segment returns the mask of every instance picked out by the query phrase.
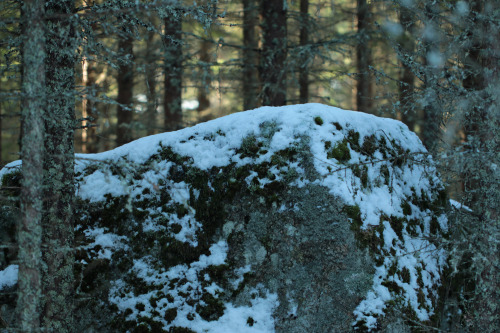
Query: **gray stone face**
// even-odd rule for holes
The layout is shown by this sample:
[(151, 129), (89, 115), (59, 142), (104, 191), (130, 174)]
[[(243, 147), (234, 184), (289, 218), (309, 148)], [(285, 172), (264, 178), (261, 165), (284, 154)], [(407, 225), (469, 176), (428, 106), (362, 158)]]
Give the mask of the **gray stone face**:
[(252, 265), (253, 277), (249, 279), (242, 293), (235, 297), (235, 303), (240, 304), (249, 303), (250, 289), (260, 284), (273, 293), (277, 293), (280, 304), (274, 313), (277, 332), (343, 332), (350, 331), (354, 320), (353, 311), (372, 285), (374, 269), (374, 263), (366, 249), (360, 249), (356, 244), (353, 232), (349, 228), (348, 218), (342, 211), (342, 204), (330, 195), (324, 187), (311, 185), (301, 189), (292, 188), (280, 194), (282, 204), (287, 207), (280, 212), (278, 207), (269, 208), (257, 202), (257, 198), (245, 197), (238, 198), (228, 209), (228, 218), (234, 226), (229, 242), (230, 250), (228, 258), (239, 266)]

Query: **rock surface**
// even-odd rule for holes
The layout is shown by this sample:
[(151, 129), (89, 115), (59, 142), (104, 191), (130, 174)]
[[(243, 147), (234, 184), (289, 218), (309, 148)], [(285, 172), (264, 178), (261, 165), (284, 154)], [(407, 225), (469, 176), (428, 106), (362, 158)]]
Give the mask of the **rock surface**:
[[(232, 115), (184, 130), (144, 138), (102, 154), (78, 155), (76, 174), (78, 200), (76, 238), (79, 247), (76, 266), (79, 323), (81, 332), (275, 332), (337, 332), (382, 330), (404, 332), (409, 328), (400, 318), (425, 323), (431, 322), (436, 311), (440, 275), (445, 266), (446, 255), (432, 240), (447, 235), (446, 219), (442, 212), (444, 201), (443, 189), (431, 159), (416, 136), (400, 122), (316, 104), (307, 104), (277, 108), (264, 108)], [(1, 171), (3, 186), (16, 180), (16, 163)]]
[(239, 267), (251, 265), (253, 275), (245, 287), (244, 291), (235, 297), (235, 304), (245, 304), (249, 301), (250, 289), (260, 283), (269, 291), (278, 295), (279, 304), (274, 313), (276, 332), (342, 332), (349, 331), (354, 320), (353, 311), (373, 285), (374, 263), (366, 249), (360, 249), (350, 228), (347, 216), (342, 211), (342, 204), (332, 200), (327, 189), (314, 185), (309, 185), (299, 189), (294, 188), (285, 190), (279, 199), (287, 209), (280, 212), (268, 208), (264, 205), (257, 205), (247, 197), (239, 198), (228, 210), (229, 223), (233, 229), (238, 231), (229, 243), (230, 249), (228, 257)]

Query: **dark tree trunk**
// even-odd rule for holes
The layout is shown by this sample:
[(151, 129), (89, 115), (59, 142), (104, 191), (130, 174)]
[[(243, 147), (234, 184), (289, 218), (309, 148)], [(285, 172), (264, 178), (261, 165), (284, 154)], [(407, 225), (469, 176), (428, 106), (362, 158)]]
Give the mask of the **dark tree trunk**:
[(42, 254), (41, 250), (42, 232), (41, 226), (42, 220), (43, 196), (43, 165), (44, 145), (39, 143), (44, 142), (44, 115), (43, 111), (45, 107), (45, 39), (44, 0), (24, 0), (23, 18), (25, 22), (24, 27), (30, 27), (22, 32), (25, 37), (23, 48), (23, 77), (22, 88), (23, 96), (22, 115), (24, 132), (22, 150), (21, 218), (17, 233), (19, 269), (18, 276), (18, 294), (17, 309), (19, 317), (19, 327), (22, 332), (37, 332), (40, 327), (40, 316), (42, 287), (41, 280)]
[(164, 87), (164, 128), (168, 131), (176, 130), (182, 127), (182, 111), (181, 107), (182, 99), (182, 22), (180, 18), (168, 17), (164, 21), (165, 25), (164, 48), (165, 46), (164, 63), (165, 78)]
[[(429, 62), (429, 55), (439, 51), (438, 45), (434, 36), (430, 36), (424, 39), (425, 56), (424, 63), (425, 68), (424, 79), (424, 87), (425, 91), (424, 95), (425, 101), (425, 105), (423, 111), (423, 120), (421, 137), (424, 144), (428, 150), (432, 152), (436, 149), (439, 142), (441, 131), (442, 116), (438, 98), (438, 78), (440, 71), (435, 65)], [(426, 3), (424, 8), (426, 17), (426, 25), (431, 26), (435, 24), (434, 13), (436, 4)]]
[(256, 51), (258, 46), (257, 42), (256, 27), (258, 23), (258, 8), (255, 0), (243, 0), (243, 42), (244, 46), (243, 53), (243, 74), (242, 78), (243, 88), (243, 106), (244, 110), (248, 110), (256, 108), (258, 105), (258, 95), (257, 88), (259, 84), (258, 71), (258, 54)]
[(46, 133), (45, 144), (46, 156), (44, 166), (44, 213), (42, 225), (43, 257), (44, 261), (43, 282), (44, 308), (42, 313), (43, 319), (43, 327), (49, 332), (73, 332), (73, 314), (74, 284), (73, 265), (75, 261), (73, 251), (73, 209), (75, 189), (74, 184), (74, 155), (75, 99), (74, 94), (76, 37), (72, 20), (74, 5), (72, 0), (46, 1), (46, 15), (54, 17), (47, 20), (47, 44), (46, 75), (48, 94), (46, 111), (44, 115)]
[[(463, 80), (463, 87), (469, 92), (482, 94), (488, 83), (487, 79), (484, 75), (484, 68), (487, 68), (486, 63), (488, 59), (484, 58), (484, 53), (487, 46), (485, 45), (483, 36), (478, 36), (472, 33), (470, 33), (468, 37), (470, 46), (466, 51), (467, 54), (465, 58), (464, 67), (466, 76)], [(479, 106), (474, 105), (466, 120), (464, 128), (468, 141), (475, 137), (484, 135), (481, 130), (482, 125), (486, 119), (486, 109), (483, 105)], [(479, 0), (472, 3), (470, 20), (476, 24), (480, 24), (477, 16), (482, 13), (483, 8)], [(477, 96), (471, 96), (477, 98)]]
[[(416, 115), (414, 104), (415, 82), (415, 78), (412, 69), (407, 60), (401, 60), (401, 68), (398, 87), (400, 107), (403, 122), (413, 131), (415, 129)], [(400, 43), (402, 55), (414, 55), (415, 43), (413, 39), (414, 28), (414, 22), (410, 10), (405, 7), (401, 7), (399, 13), (399, 20), (405, 31), (405, 33), (402, 38)]]
[(358, 23), (357, 27), (358, 37), (358, 41), (356, 49), (357, 61), (357, 70), (358, 74), (357, 87), (356, 102), (358, 111), (371, 112), (373, 111), (373, 95), (370, 68), (372, 66), (372, 62), (369, 31), (371, 18), (370, 7), (366, 0), (357, 0), (357, 19)]
[(148, 35), (147, 43), (146, 68), (147, 99), (146, 120), (146, 126), (147, 134), (150, 135), (155, 134), (155, 128), (157, 127), (156, 120), (156, 116), (158, 105), (158, 99), (156, 91), (157, 84), (156, 77), (156, 63), (157, 57), (155, 49), (155, 33), (151, 32)]
[[(2, 104), (0, 101), (0, 165), (3, 166), (3, 162), (2, 145), (3, 127), (2, 118), (3, 118), (2, 111)], [(0, 82), (0, 92), (1, 90), (1, 80)]]
[(287, 38), (287, 16), (286, 3), (282, 0), (260, 0), (260, 11), (262, 19), (263, 43), (260, 66), (260, 75), (262, 83), (262, 105), (279, 106), (286, 104), (286, 78)]
[(118, 92), (117, 101), (119, 104), (117, 108), (117, 145), (120, 146), (133, 140), (132, 130), (133, 114), (133, 108), (132, 104), (133, 100), (133, 86), (134, 82), (133, 63), (131, 60), (133, 56), (133, 41), (132, 37), (127, 35), (128, 36), (120, 37), (119, 44), (119, 52), (121, 56), (129, 55), (131, 57), (122, 62), (119, 68), (117, 80), (118, 88)]
[[(309, 5), (309, 0), (301, 0), (300, 3), (300, 46), (304, 47), (308, 44), (309, 40), (309, 17), (308, 13)], [(302, 59), (302, 63), (299, 72), (299, 99), (300, 103), (307, 103), (309, 99), (309, 94), (308, 69), (306, 65), (307, 56), (306, 54), (304, 59)]]
[(201, 74), (202, 78), (200, 83), (202, 86), (198, 88), (198, 99), (199, 105), (197, 110), (200, 111), (206, 110), (210, 105), (210, 102), (208, 94), (210, 90), (211, 80), (211, 61), (209, 51), (211, 44), (209, 41), (201, 41), (199, 61), (202, 67), (202, 72)]

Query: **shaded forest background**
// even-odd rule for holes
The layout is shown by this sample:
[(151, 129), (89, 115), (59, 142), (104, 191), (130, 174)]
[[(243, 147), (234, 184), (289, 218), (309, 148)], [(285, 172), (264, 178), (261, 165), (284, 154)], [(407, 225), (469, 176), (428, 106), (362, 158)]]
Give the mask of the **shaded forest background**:
[[(280, 105), (317, 102), (402, 120), (421, 137), (428, 148), (439, 142), (438, 136), (448, 144), (458, 144), (465, 136), (464, 130), (451, 122), (441, 104), (441, 95), (430, 96), (429, 88), (432, 74), (438, 79), (446, 79), (445, 72), (466, 69), (465, 54), (471, 46), (462, 45), (463, 59), (451, 58), (447, 34), (459, 24), (463, 39), (474, 33), (465, 23), (475, 24), (469, 2), (403, 1), (403, 6), (396, 1), (307, 1), (303, 0), (291, 1), (147, 1), (135, 2), (114, 0), (75, 2), (74, 12), (80, 17), (75, 62), (75, 104), (76, 118), (80, 126), (75, 133), (75, 152), (101, 152), (143, 136), (178, 129), (235, 112), (267, 105)], [(22, 69), (20, 58), (22, 9), (20, 1), (4, 1), (0, 12), (2, 16), (1, 39), (1, 161), (5, 163), (18, 159), (22, 133), (20, 124)], [(442, 109), (435, 116), (430, 111), (433, 107)], [(458, 84), (466, 78), (454, 77)]]
[[(450, 210), (451, 238), (441, 242), (451, 252), (450, 270), (445, 278), (445, 298), (461, 309), (460, 326), (467, 330), (492, 332), (499, 328), (499, 243), (498, 203), (500, 199), (499, 99), (500, 7), (497, 1), (354, 0), (270, 0), (130, 1), (122, 0), (100, 1), (5, 1), (0, 3), (0, 162), (2, 166), (11, 161), (28, 157), (26, 142), (45, 146), (44, 154), (67, 157), (75, 152), (92, 153), (108, 150), (144, 136), (178, 129), (232, 113), (267, 105), (275, 106), (311, 102), (317, 102), (401, 120), (417, 133), (438, 164), (450, 196), (471, 208), (471, 212), (461, 209)], [(42, 96), (45, 104), (37, 106), (45, 110), (40, 123), (46, 133), (39, 141), (27, 141), (26, 134), (37, 109), (29, 84), (42, 77), (50, 91)], [(44, 75), (37, 77), (32, 69), (37, 59), (41, 59)], [(37, 38), (36, 31), (45, 36), (41, 44), (27, 44)], [(67, 143), (65, 151), (57, 153), (59, 139)], [(41, 58), (36, 54), (40, 45), (46, 51)], [(67, 185), (60, 193), (74, 191)]]

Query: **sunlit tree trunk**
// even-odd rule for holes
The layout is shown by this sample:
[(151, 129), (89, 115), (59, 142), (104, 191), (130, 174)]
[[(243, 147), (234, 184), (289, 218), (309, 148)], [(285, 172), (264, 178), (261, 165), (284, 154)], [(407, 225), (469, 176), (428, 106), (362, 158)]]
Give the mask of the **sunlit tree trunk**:
[(287, 34), (287, 6), (286, 1), (280, 0), (260, 0), (260, 11), (262, 19), (263, 43), (260, 65), (260, 74), (262, 86), (262, 105), (279, 106), (286, 104), (286, 82)]
[(356, 51), (357, 59), (357, 70), (358, 74), (357, 83), (357, 91), (356, 98), (357, 110), (367, 112), (373, 112), (373, 92), (370, 72), (370, 68), (372, 65), (372, 58), (371, 54), (372, 50), (369, 44), (370, 38), (369, 30), (371, 17), (370, 6), (366, 0), (357, 0), (357, 26), (358, 38)]
[(23, 80), (22, 87), (23, 97), (22, 114), (24, 134), (21, 154), (22, 162), (21, 209), (21, 220), (18, 226), (17, 238), (19, 250), (18, 255), (19, 264), (18, 281), (18, 294), (17, 309), (19, 317), (19, 327), (22, 332), (37, 332), (40, 327), (40, 320), (42, 277), (41, 273), (42, 255), (41, 249), (42, 233), (41, 227), (43, 202), (43, 165), (44, 145), (39, 143), (44, 141), (45, 76), (45, 39), (44, 0), (24, 0), (23, 18), (25, 22), (24, 27), (29, 27), (23, 31), (25, 38), (23, 46)]
[(171, 16), (164, 19), (165, 29), (163, 42), (164, 44), (164, 73), (165, 77), (164, 86), (164, 128), (168, 131), (179, 129), (182, 125), (182, 111), (181, 107), (182, 99), (182, 22), (180, 17), (173, 17)]
[(86, 90), (82, 100), (82, 118), (87, 119), (85, 122), (86, 128), (82, 130), (82, 153), (97, 153), (98, 138), (95, 124), (98, 122), (98, 116), (95, 107), (95, 101), (94, 103), (95, 93), (96, 75), (95, 64), (84, 57), (82, 60), (82, 84)]
[(47, 332), (73, 332), (74, 284), (73, 267), (74, 263), (73, 242), (74, 237), (73, 210), (75, 190), (74, 183), (74, 147), (75, 109), (75, 61), (76, 39), (73, 18), (74, 0), (59, 0), (46, 2), (45, 6), (47, 15), (47, 52), (46, 65), (47, 107), (44, 115), (46, 132), (45, 143), (46, 156), (44, 163), (44, 212), (42, 226), (42, 245), (44, 265), (43, 274), (43, 285), (44, 305), (42, 314), (43, 318), (42, 324)]
[(117, 108), (117, 145), (119, 146), (132, 141), (133, 137), (132, 130), (133, 114), (133, 91), (134, 79), (133, 64), (132, 60), (133, 56), (133, 40), (131, 36), (127, 34), (126, 36), (120, 37), (118, 45), (119, 49), (119, 53), (122, 57), (127, 56), (131, 58), (123, 60), (119, 67), (117, 80), (118, 88), (118, 92), (117, 101), (119, 104)]
[(257, 41), (256, 28), (258, 21), (258, 9), (256, 0), (243, 0), (243, 42), (244, 46), (243, 53), (243, 73), (242, 77), (243, 89), (243, 106), (244, 110), (249, 110), (258, 107), (257, 90), (259, 84), (258, 71), (258, 54), (256, 51), (258, 47)]
[[(88, 78), (88, 62), (86, 57), (83, 57), (82, 62), (82, 86), (87, 90)], [(87, 109), (89, 101), (88, 100), (88, 96), (87, 91), (84, 91), (82, 98), (82, 103), (81, 107), (82, 117), (84, 119), (88, 118)], [(83, 129), (81, 133), (81, 153), (88, 153), (87, 145), (88, 139), (88, 134), (86, 130), (87, 129)], [(77, 140), (74, 145), (78, 146), (79, 142)]]

